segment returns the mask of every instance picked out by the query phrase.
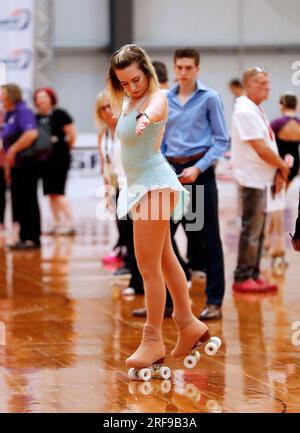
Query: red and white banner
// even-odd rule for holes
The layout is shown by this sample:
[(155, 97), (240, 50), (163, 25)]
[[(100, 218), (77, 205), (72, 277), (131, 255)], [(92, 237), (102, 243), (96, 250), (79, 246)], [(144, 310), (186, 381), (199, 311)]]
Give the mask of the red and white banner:
[(5, 1), (1, 0), (0, 15), (0, 75), (1, 85), (5, 81), (8, 83), (13, 83), (17, 84), (22, 88), (24, 99), (29, 100), (32, 96), (34, 73), (34, 0), (13, 0)]

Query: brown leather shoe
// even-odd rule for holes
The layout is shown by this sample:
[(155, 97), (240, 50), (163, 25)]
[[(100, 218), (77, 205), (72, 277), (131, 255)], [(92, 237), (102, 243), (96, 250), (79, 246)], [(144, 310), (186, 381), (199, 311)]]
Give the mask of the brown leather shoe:
[[(132, 311), (132, 315), (135, 317), (146, 317), (146, 309), (144, 308), (140, 308), (142, 309), (136, 309)], [(171, 317), (173, 312), (173, 308), (171, 307), (166, 307), (164, 313), (164, 317)]]
[(221, 306), (207, 304), (201, 313), (200, 318), (200, 320), (204, 320), (202, 321), (209, 320), (217, 320), (222, 319), (222, 310)]

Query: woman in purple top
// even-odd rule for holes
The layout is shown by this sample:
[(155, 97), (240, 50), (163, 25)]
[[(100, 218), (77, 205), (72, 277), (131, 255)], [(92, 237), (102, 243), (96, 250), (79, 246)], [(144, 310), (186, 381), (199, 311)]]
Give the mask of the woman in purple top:
[[(291, 169), (286, 188), (287, 190), (294, 178), (298, 175), (300, 162), (299, 154), (300, 134), (300, 119), (297, 115), (297, 109), (298, 101), (296, 96), (292, 93), (286, 93), (280, 97), (280, 109), (282, 116), (274, 120), (271, 125), (275, 135), (279, 153), (282, 158), (288, 163)], [(273, 234), (274, 242), (269, 251), (270, 256), (273, 258), (273, 268), (276, 274), (282, 274), (286, 268), (285, 251), (284, 220), (284, 212), (281, 211), (272, 213), (270, 218), (267, 233), (267, 247)]]
[(36, 248), (40, 248), (40, 215), (37, 197), (38, 163), (31, 159), (22, 159), (19, 152), (31, 146), (38, 136), (36, 121), (34, 114), (23, 102), (21, 89), (16, 84), (8, 84), (1, 87), (1, 97), (5, 112), (4, 122), (1, 133), (6, 162), (10, 169), (11, 187), (13, 207), (18, 213), (18, 219), (20, 226), (20, 240), (11, 246), (11, 248), (24, 250)]

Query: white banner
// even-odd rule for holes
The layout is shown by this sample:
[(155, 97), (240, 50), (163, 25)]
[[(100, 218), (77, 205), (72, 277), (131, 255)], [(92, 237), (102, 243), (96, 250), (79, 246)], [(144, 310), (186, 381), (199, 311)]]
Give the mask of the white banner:
[(1, 85), (5, 81), (8, 83), (13, 83), (17, 84), (22, 88), (24, 99), (30, 100), (33, 90), (34, 68), (34, 0), (11, 0), (7, 1), (1, 0), (0, 13), (0, 75)]

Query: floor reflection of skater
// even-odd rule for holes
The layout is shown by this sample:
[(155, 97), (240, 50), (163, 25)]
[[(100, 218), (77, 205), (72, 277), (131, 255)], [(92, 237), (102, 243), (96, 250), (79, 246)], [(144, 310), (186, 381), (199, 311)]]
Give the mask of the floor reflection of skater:
[(174, 357), (186, 355), (198, 340), (207, 336), (208, 328), (192, 314), (186, 277), (173, 251), (170, 234), (170, 217), (180, 220), (186, 211), (190, 195), (178, 180), (176, 174), (166, 161), (160, 151), (161, 142), (167, 117), (168, 104), (165, 94), (159, 89), (157, 77), (147, 54), (137, 45), (126, 45), (112, 55), (108, 82), (113, 109), (120, 114), (117, 130), (122, 146), (122, 161), (128, 184), (121, 190), (118, 202), (118, 214), (121, 219), (130, 212), (133, 219), (134, 231), (134, 244), (137, 261), (144, 283), (147, 317), (140, 346), (126, 362), (127, 366), (138, 369), (151, 365), (164, 357), (166, 352), (162, 334), (162, 327), (166, 298), (166, 283), (173, 299), (174, 309), (173, 317), (178, 328), (178, 338), (176, 346), (172, 353)]

